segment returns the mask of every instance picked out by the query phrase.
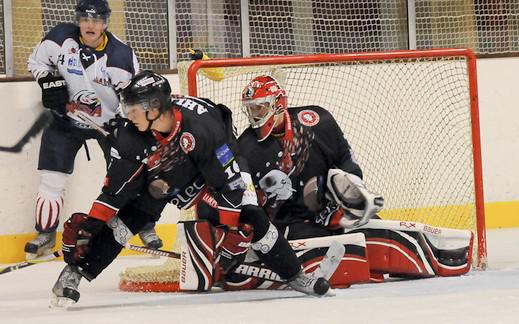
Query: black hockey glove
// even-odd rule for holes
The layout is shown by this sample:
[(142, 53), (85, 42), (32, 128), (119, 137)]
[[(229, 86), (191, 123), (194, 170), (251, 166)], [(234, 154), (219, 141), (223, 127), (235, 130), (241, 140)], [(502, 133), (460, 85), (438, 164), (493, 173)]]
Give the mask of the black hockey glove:
[(83, 262), (90, 249), (90, 243), (93, 237), (100, 232), (105, 224), (103, 221), (90, 217), (86, 214), (82, 213), (75, 213), (64, 223), (63, 240), (62, 249), (65, 262), (72, 265)]
[(119, 115), (117, 115), (113, 118), (103, 124), (103, 129), (104, 129), (110, 134), (106, 137), (110, 142), (112, 145), (116, 143), (118, 134), (118, 130), (121, 128), (129, 128), (134, 127), (132, 123), (128, 119), (124, 118)]
[(42, 102), (43, 106), (49, 109), (56, 111), (60, 115), (64, 115), (66, 112), (66, 105), (68, 101), (69, 96), (65, 80), (60, 76), (53, 76), (50, 72), (47, 76), (39, 78), (38, 82), (42, 90)]

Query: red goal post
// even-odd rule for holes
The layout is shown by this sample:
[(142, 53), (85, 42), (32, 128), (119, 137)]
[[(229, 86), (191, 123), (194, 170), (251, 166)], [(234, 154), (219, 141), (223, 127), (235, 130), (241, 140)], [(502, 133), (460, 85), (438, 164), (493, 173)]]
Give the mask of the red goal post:
[(430, 50), (340, 54), (326, 54), (203, 60), (179, 64), (179, 76), (182, 92), (194, 96), (205, 97), (230, 107), (239, 132), (248, 125), (240, 109), (240, 93), (249, 80), (260, 74), (271, 74), (288, 90), (289, 106), (319, 105), (330, 111), (338, 121), (353, 149), (364, 172), (366, 181), (371, 189), (384, 195), (387, 204), (381, 218), (421, 222), (435, 226), (472, 230), (475, 236), (473, 263), (478, 270), (486, 268), (486, 243), (476, 65), (475, 54), (469, 49), (439, 49)]

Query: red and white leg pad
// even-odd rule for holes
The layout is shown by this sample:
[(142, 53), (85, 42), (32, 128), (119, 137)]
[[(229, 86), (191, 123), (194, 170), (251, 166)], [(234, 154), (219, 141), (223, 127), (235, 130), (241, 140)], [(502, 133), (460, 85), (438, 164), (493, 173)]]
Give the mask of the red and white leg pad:
[(363, 233), (366, 237), (367, 247), (371, 271), (377, 274), (391, 274), (406, 277), (458, 276), (467, 273), (471, 266), (473, 235), (471, 231), (435, 227), (420, 223), (401, 221), (377, 220), (370, 220), (369, 223), (347, 233)]
[(215, 239), (212, 226), (206, 221), (199, 220), (193, 221), (178, 222), (177, 226), (177, 234), (180, 246), (180, 255), (181, 253), (180, 267), (179, 286), (181, 291), (207, 291), (211, 289), (214, 283), (213, 279), (214, 271), (213, 262), (215, 258)]

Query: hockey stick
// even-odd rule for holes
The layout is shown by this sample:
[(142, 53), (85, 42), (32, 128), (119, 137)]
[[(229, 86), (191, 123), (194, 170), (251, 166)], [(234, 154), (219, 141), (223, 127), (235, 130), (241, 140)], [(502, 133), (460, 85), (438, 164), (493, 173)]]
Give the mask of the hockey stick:
[(7, 273), (24, 268), (37, 264), (54, 260), (62, 256), (62, 251), (60, 250), (61, 251), (56, 251), (51, 254), (48, 255), (37, 259), (25, 261), (3, 268), (0, 269), (0, 274), (4, 274)]
[(21, 152), (23, 148), (29, 141), (33, 137), (34, 137), (51, 123), (54, 117), (50, 110), (44, 109), (36, 120), (26, 133), (15, 145), (11, 146), (0, 146), (0, 152), (10, 152), (14, 153)]
[[(323, 258), (320, 265), (315, 271), (316, 277), (323, 277), (328, 280), (333, 274), (337, 268), (344, 254), (345, 250), (344, 246), (334, 241)], [(245, 275), (275, 282), (286, 283), (286, 280), (282, 279), (279, 275), (272, 270), (264, 267), (246, 264), (241, 264), (233, 270), (233, 273)], [(152, 255), (162, 256), (172, 258), (179, 259), (182, 257), (179, 253), (157, 249), (153, 249), (141, 246), (132, 245), (128, 243), (124, 246), (127, 249)]]
[[(286, 283), (286, 280), (282, 279), (279, 275), (270, 269), (262, 267), (244, 264), (240, 264), (237, 268), (233, 270), (234, 273), (246, 275), (253, 277), (282, 283)], [(126, 244), (125, 247), (127, 249), (152, 255), (162, 256), (176, 259), (180, 259), (182, 257), (179, 253), (157, 249), (157, 250), (141, 246), (137, 246), (129, 244)]]

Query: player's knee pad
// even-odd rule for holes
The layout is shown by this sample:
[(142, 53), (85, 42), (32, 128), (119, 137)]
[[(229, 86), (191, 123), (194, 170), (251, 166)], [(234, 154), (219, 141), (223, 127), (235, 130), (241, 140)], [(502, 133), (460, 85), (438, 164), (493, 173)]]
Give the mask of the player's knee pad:
[(36, 230), (40, 232), (52, 232), (57, 228), (59, 221), (60, 214), (63, 209), (64, 201), (63, 196), (66, 183), (69, 175), (58, 172), (44, 170), (41, 174), (41, 181), (36, 203), (36, 213), (35, 217), (36, 221)]
[(39, 188), (39, 196), (45, 199), (53, 200), (63, 196), (66, 183), (70, 175), (64, 173), (52, 171), (44, 170), (41, 173), (41, 180)]

